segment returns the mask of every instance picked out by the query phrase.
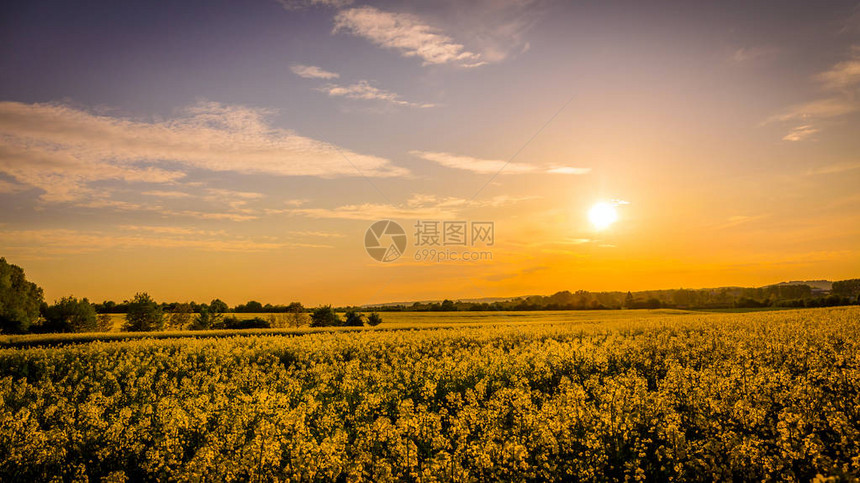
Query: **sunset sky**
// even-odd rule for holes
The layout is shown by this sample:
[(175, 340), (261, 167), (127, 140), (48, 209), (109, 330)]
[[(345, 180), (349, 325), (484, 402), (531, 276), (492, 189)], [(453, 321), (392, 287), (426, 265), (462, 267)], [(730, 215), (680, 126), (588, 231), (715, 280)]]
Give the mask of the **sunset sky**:
[[(351, 304), (543, 294), (564, 290), (633, 290), (734, 285), (755, 286), (787, 280), (860, 277), (860, 3), (856, 1), (796, 2), (585, 2), (515, 0), (372, 2), (342, 0), (150, 1), (2, 2), (0, 21), (0, 254), (44, 288), (48, 302), (66, 295), (119, 301), (145, 290), (159, 300), (208, 300)], [(435, 263), (413, 259), (416, 220), (494, 221), (492, 260)], [(397, 220), (407, 231), (410, 246), (400, 259), (381, 264), (365, 253), (365, 230), (381, 218)], [(619, 220), (598, 231), (588, 212), (600, 201), (614, 208)]]

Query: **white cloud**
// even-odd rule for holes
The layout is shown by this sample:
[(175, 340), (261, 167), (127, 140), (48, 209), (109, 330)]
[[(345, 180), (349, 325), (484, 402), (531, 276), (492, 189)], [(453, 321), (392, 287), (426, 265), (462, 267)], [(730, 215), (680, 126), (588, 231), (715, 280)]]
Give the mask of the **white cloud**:
[(419, 17), (410, 14), (386, 12), (370, 6), (342, 10), (336, 14), (334, 32), (344, 31), (366, 39), (379, 46), (397, 51), (406, 57), (419, 57), (425, 65), (436, 64), (457, 63), (464, 66), (475, 66), (483, 64), (479, 54), (466, 50), (464, 46), (443, 33), (438, 29), (424, 23)]
[(327, 71), (319, 67), (297, 64), (295, 64), (290, 67), (293, 73), (303, 78), (316, 79), (330, 79), (339, 78), (339, 74)]
[(587, 174), (591, 172), (591, 168), (570, 167), (564, 166), (554, 167), (550, 168), (545, 172), (553, 174), (561, 174), (578, 175)]
[(327, 94), (332, 97), (344, 97), (349, 99), (366, 100), (375, 100), (384, 101), (395, 105), (424, 108), (435, 107), (434, 104), (424, 103), (414, 103), (403, 100), (398, 94), (374, 87), (366, 81), (362, 80), (357, 83), (345, 86), (333, 84), (329, 84), (316, 89)]
[(851, 59), (836, 64), (825, 72), (820, 73), (814, 77), (821, 85), (822, 89), (829, 92), (828, 97), (823, 98), (790, 107), (783, 112), (770, 117), (764, 123), (775, 122), (802, 121), (804, 125), (796, 127), (784, 136), (782, 140), (791, 141), (798, 141), (806, 139), (821, 130), (814, 125), (814, 121), (825, 119), (836, 118), (851, 114), (860, 110), (860, 61), (860, 47), (854, 46), (851, 51)]
[(590, 173), (590, 168), (584, 168), (564, 166), (556, 166), (544, 167), (532, 165), (494, 160), (482, 159), (473, 157), (442, 152), (433, 152), (413, 150), (409, 153), (425, 160), (433, 162), (449, 168), (465, 170), (481, 174), (494, 174), (500, 172), (506, 174), (544, 173), (578, 175)]
[[(282, 176), (342, 177), (363, 175), (377, 177), (404, 176), (407, 170), (391, 165), (387, 159), (357, 153), (283, 129), (272, 127), (266, 120), (267, 111), (237, 106), (227, 106), (211, 102), (202, 102), (186, 110), (173, 119), (149, 122), (95, 114), (59, 104), (29, 104), (14, 102), (0, 102), (0, 171), (9, 175), (20, 183), (43, 189), (43, 201), (67, 202), (94, 197), (97, 193), (87, 185), (94, 181), (116, 179), (130, 182), (163, 183), (173, 182), (185, 176), (184, 171), (177, 171), (175, 167)], [(167, 169), (163, 163), (169, 163), (175, 168)]]
[(803, 125), (793, 128), (785, 137), (784, 135), (783, 140), (790, 141), (800, 141), (808, 138), (820, 130), (810, 125)]
[(836, 89), (853, 88), (860, 84), (860, 57), (854, 59), (838, 63), (829, 70), (822, 73), (818, 74), (817, 79), (822, 82), (825, 87), (829, 89)]
[(798, 120), (811, 119), (822, 119), (842, 116), (853, 112), (858, 109), (858, 105), (850, 99), (836, 98), (825, 98), (793, 106), (781, 113), (771, 117), (765, 122)]

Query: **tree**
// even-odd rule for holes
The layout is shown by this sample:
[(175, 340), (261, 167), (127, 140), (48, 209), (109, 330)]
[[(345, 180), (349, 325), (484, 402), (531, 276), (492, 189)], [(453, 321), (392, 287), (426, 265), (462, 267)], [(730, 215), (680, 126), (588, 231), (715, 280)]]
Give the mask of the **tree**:
[(209, 308), (203, 307), (194, 319), (189, 327), (190, 330), (209, 330), (217, 327), (222, 323), (223, 313), (212, 311), (212, 307), (216, 305), (211, 303)]
[(296, 327), (299, 327), (307, 322), (307, 316), (305, 313), (305, 309), (301, 303), (297, 302), (292, 302), (287, 306), (287, 311), (290, 315), (290, 324)]
[(210, 302), (209, 307), (209, 311), (212, 313), (223, 314), (229, 311), (229, 308), (227, 304), (221, 300), (216, 298)]
[(45, 309), (43, 315), (45, 319), (42, 329), (48, 332), (89, 332), (101, 330), (95, 307), (85, 298), (79, 300), (70, 296), (60, 300)]
[(848, 280), (845, 280), (833, 282), (832, 287), (832, 294), (850, 297), (856, 297), (860, 296), (860, 279), (852, 279)]
[(4, 258), (0, 257), (0, 331), (8, 333), (19, 333), (26, 332), (33, 323), (37, 322), (40, 316), (40, 308), (43, 303), (43, 290), (35, 284), (26, 280), (23, 270), (16, 265), (8, 264)]
[(381, 316), (377, 313), (376, 312), (372, 312), (367, 318), (367, 323), (371, 326), (375, 326), (379, 325), (382, 321), (382, 320)]
[(631, 292), (629, 291), (628, 291), (624, 301), (624, 308), (625, 308), (629, 309), (633, 307), (634, 303), (634, 298)]
[(243, 305), (239, 305), (235, 307), (235, 312), (244, 313), (260, 313), (264, 311), (263, 305), (257, 301), (252, 300)]
[(316, 327), (339, 326), (344, 324), (329, 304), (328, 306), (321, 306), (314, 309), (311, 315), (311, 327)]
[(345, 315), (345, 321), (344, 325), (354, 327), (360, 327), (364, 325), (364, 316), (360, 313), (353, 310), (348, 310)]
[(137, 293), (131, 301), (127, 301), (128, 308), (124, 330), (128, 331), (141, 332), (160, 330), (164, 327), (164, 314), (159, 305), (146, 293)]
[(272, 328), (269, 322), (259, 317), (255, 317), (250, 319), (240, 319), (234, 316), (225, 318), (220, 328), (233, 330), (238, 329), (261, 329)]
[(97, 315), (96, 331), (101, 332), (107, 332), (112, 330), (113, 326), (113, 321), (110, 314), (105, 313)]
[(171, 311), (168, 317), (168, 327), (176, 329), (183, 329), (191, 322), (192, 312), (191, 304), (187, 303), (177, 303)]

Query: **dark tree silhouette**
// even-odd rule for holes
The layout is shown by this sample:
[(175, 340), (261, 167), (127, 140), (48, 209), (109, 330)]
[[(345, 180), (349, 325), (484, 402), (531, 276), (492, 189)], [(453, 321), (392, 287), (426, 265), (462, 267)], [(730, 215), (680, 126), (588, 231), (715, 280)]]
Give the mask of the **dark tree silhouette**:
[(344, 326), (359, 327), (364, 325), (364, 315), (360, 313), (352, 310), (346, 312), (345, 317), (345, 321)]
[(311, 314), (311, 327), (316, 327), (339, 326), (343, 324), (343, 322), (335, 312), (330, 305), (322, 306), (315, 308)]
[(147, 293), (137, 293), (131, 301), (127, 301), (128, 308), (124, 330), (128, 331), (141, 332), (160, 330), (164, 327), (164, 314), (159, 304), (154, 301)]
[(26, 280), (23, 270), (16, 265), (8, 264), (4, 258), (0, 258), (0, 331), (7, 333), (19, 333), (26, 332), (32, 324), (39, 320), (40, 308), (43, 303), (43, 290), (35, 284)]
[(79, 300), (73, 297), (66, 297), (47, 307), (43, 314), (45, 320), (43, 324), (42, 329), (47, 332), (86, 332), (102, 330), (100, 326), (96, 311), (93, 305), (85, 298)]
[(376, 312), (372, 312), (367, 318), (367, 323), (371, 326), (375, 326), (379, 325), (382, 321), (382, 320), (381, 316), (377, 313)]

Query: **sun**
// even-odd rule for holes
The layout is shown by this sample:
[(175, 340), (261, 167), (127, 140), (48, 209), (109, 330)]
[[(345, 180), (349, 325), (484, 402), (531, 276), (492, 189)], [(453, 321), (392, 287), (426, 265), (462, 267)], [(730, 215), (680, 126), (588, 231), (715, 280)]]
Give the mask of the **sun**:
[(588, 217), (590, 221), (597, 230), (602, 230), (607, 228), (615, 222), (618, 218), (618, 214), (613, 204), (605, 202), (598, 202), (592, 206), (588, 213)]

